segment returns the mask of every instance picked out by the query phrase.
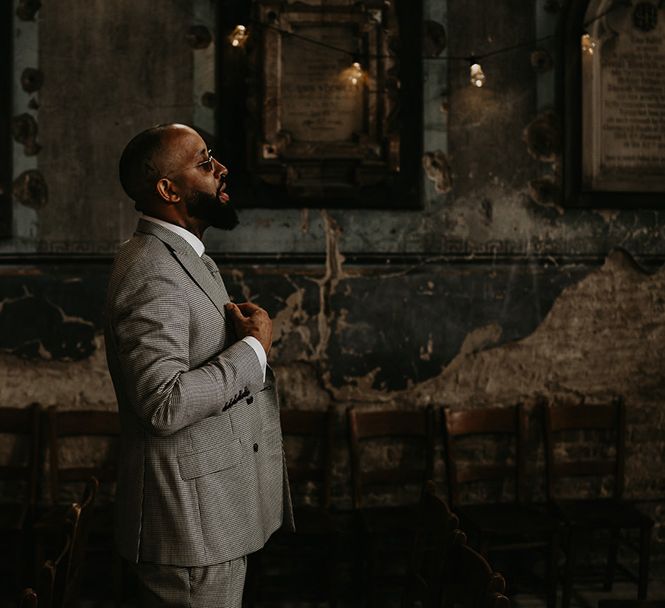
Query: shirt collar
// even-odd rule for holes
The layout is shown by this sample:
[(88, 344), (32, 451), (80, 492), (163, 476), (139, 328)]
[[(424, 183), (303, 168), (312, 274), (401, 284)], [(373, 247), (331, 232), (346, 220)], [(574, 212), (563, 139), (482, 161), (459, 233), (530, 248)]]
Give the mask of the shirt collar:
[(205, 251), (205, 247), (202, 241), (192, 233), (182, 227), (148, 215), (142, 214), (141, 219), (157, 224), (173, 232), (187, 241), (189, 245), (193, 248), (198, 256), (201, 257)]

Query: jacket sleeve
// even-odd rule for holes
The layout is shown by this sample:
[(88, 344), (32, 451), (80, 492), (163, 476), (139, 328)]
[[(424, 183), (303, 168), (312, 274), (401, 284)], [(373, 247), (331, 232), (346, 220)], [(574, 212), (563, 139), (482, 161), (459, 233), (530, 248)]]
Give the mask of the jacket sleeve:
[(190, 369), (189, 352), (190, 309), (188, 300), (175, 279), (165, 274), (148, 275), (139, 285), (131, 281), (120, 286), (115, 294), (111, 323), (112, 333), (125, 391), (138, 416), (153, 435), (167, 436), (205, 418), (219, 413), (250, 393), (261, 389), (263, 385), (261, 367), (255, 352), (246, 342), (238, 341), (198, 368)]

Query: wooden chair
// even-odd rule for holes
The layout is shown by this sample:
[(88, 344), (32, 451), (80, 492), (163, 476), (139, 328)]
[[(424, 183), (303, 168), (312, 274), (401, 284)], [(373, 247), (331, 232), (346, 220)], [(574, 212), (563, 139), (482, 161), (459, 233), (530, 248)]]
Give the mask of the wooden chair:
[[(280, 412), (281, 423), (287, 454), (288, 473), (294, 505), (295, 533), (277, 531), (262, 550), (251, 556), (246, 597), (249, 605), (266, 599), (299, 600), (328, 600), (332, 605), (336, 602), (337, 589), (334, 578), (337, 562), (339, 531), (336, 519), (330, 509), (335, 421), (335, 409), (331, 407), (326, 411), (318, 411), (285, 409)], [(300, 449), (294, 460), (290, 459), (289, 442), (298, 442)]]
[(90, 477), (94, 477), (102, 484), (102, 488), (109, 489), (106, 502), (96, 505), (95, 516), (90, 533), (89, 548), (91, 559), (95, 564), (106, 561), (111, 565), (113, 590), (116, 604), (120, 604), (122, 597), (122, 561), (115, 548), (113, 536), (114, 520), (113, 485), (117, 479), (115, 453), (110, 460), (94, 463), (78, 463), (74, 466), (66, 466), (62, 461), (63, 442), (73, 438), (80, 438), (86, 441), (94, 440), (117, 442), (120, 431), (119, 414), (113, 411), (85, 410), (59, 410), (55, 405), (46, 410), (46, 432), (49, 449), (49, 469), (48, 478), (52, 508), (38, 525), (38, 530), (52, 527), (54, 518), (57, 520), (64, 506), (71, 502), (69, 498), (73, 492), (78, 493), (80, 488)]
[[(548, 608), (555, 608), (557, 588), (557, 563), (559, 540), (559, 522), (550, 515), (546, 506), (524, 502), (525, 468), (526, 412), (522, 405), (459, 411), (443, 408), (443, 425), (448, 493), (452, 509), (459, 515), (462, 528), (479, 543), (481, 554), (487, 556), (489, 552), (522, 552), (537, 549), (545, 551), (547, 565), (545, 586)], [(477, 504), (461, 504), (461, 487), (465, 484), (480, 482), (486, 485), (495, 484), (503, 495), (503, 486), (507, 481), (513, 488), (506, 500), (489, 499)], [(499, 456), (491, 462), (478, 462), (475, 453), (472, 461), (462, 462), (458, 457), (458, 450), (467, 439), (475, 442), (473, 447), (478, 448), (477, 442), (482, 439), (484, 448), (492, 447)]]
[[(359, 411), (351, 407), (347, 411), (350, 449), (353, 505), (358, 517), (359, 532), (363, 547), (367, 601), (370, 606), (374, 603), (379, 582), (392, 586), (396, 584), (402, 589), (408, 565), (408, 556), (417, 525), (418, 499), (398, 504), (391, 500), (396, 490), (401, 492), (410, 485), (418, 489), (428, 479), (432, 478), (434, 454), (434, 433), (433, 408), (427, 408), (411, 411), (403, 410)], [(408, 462), (401, 462), (396, 453), (401, 448)], [(372, 493), (379, 504), (371, 505), (369, 499)], [(408, 448), (420, 450), (418, 454), (409, 455)], [(377, 452), (382, 446), (388, 451), (382, 455)], [(379, 581), (379, 570), (383, 575)]]
[(459, 519), (451, 512), (443, 498), (437, 496), (434, 483), (430, 480), (424, 485), (418, 520), (418, 526), (409, 563), (409, 570), (405, 587), (402, 597), (402, 608), (410, 608), (418, 605), (424, 608), (440, 608), (444, 582), (450, 569), (454, 545), (465, 541), (464, 535), (459, 529)]
[[(25, 549), (31, 545), (30, 531), (36, 505), (39, 474), (40, 428), (39, 423), (40, 407), (37, 403), (24, 408), (0, 407), (0, 435), (13, 437), (16, 441), (14, 453), (8, 455), (10, 460), (0, 464), (0, 482), (3, 487), (3, 495), (12, 499), (0, 501), (0, 538), (6, 550), (2, 552), (2, 570), (13, 575), (11, 583), (17, 592), (26, 582), (24, 579), (29, 568), (29, 556)], [(26, 457), (20, 459), (22, 451)]]
[(78, 601), (81, 575), (86, 555), (87, 542), (92, 522), (95, 500), (100, 483), (92, 476), (88, 481), (81, 501), (71, 504), (58, 524), (54, 524), (51, 537), (52, 545), (47, 549), (54, 557), (45, 560), (38, 573), (37, 594), (24, 591), (24, 597), (31, 598), (35, 594), (40, 608), (73, 608), (78, 606)]
[[(577, 536), (587, 530), (607, 530), (610, 534), (610, 540), (605, 578), (605, 590), (611, 590), (617, 564), (617, 554), (621, 530), (637, 530), (639, 534), (639, 556), (638, 599), (646, 599), (648, 580), (651, 533), (654, 521), (623, 499), (625, 454), (625, 407), (622, 399), (616, 398), (610, 403), (602, 405), (545, 406), (546, 478), (547, 495), (567, 529), (565, 546), (566, 560), (563, 594), (563, 608), (568, 608), (571, 600), (573, 574), (576, 569)], [(566, 433), (575, 432), (578, 441), (580, 431), (593, 431), (613, 435), (613, 439), (605, 445), (613, 450), (614, 454), (588, 459), (565, 459)], [(608, 498), (562, 498), (557, 489), (564, 481), (578, 478), (597, 479), (599, 486), (602, 479), (611, 481)], [(597, 448), (603, 446), (597, 441)], [(633, 577), (626, 569), (621, 569)]]

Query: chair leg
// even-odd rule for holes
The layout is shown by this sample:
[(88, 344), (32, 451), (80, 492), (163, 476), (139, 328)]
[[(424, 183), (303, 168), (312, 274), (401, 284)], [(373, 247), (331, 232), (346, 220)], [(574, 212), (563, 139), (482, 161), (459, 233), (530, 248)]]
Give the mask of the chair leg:
[(574, 538), (575, 534), (571, 526), (568, 530), (566, 542), (566, 561), (565, 566), (562, 599), (562, 608), (569, 608), (572, 594), (572, 580), (575, 569), (576, 557), (576, 548)]
[(340, 583), (338, 575), (341, 563), (341, 554), (342, 554), (339, 535), (333, 531), (331, 541), (331, 549), (328, 554), (328, 558), (326, 562), (328, 591), (327, 596), (330, 608), (336, 608), (338, 604), (339, 585)]
[(116, 608), (120, 608), (122, 605), (122, 601), (124, 593), (124, 587), (125, 579), (123, 570), (124, 564), (122, 558), (116, 549), (112, 549), (112, 557), (111, 557), (113, 572), (113, 597)]
[(368, 533), (366, 544), (367, 549), (366, 558), (366, 570), (367, 574), (366, 581), (366, 600), (365, 605), (369, 608), (374, 608), (376, 604), (377, 600), (376, 596), (377, 592), (376, 584), (378, 567), (377, 561), (379, 552), (378, 547), (376, 547), (376, 538), (372, 535)]
[(555, 531), (552, 535), (550, 542), (550, 550), (548, 558), (547, 567), (547, 608), (556, 608), (557, 593), (558, 579), (559, 575), (558, 568), (559, 542), (559, 531)]
[(640, 530), (640, 545), (639, 568), (638, 591), (638, 599), (642, 600), (647, 598), (647, 594), (649, 571), (650, 549), (652, 526), (643, 526)]
[(610, 530), (610, 537), (605, 576), (604, 587), (604, 591), (611, 591), (613, 585), (616, 568), (620, 529), (614, 528)]

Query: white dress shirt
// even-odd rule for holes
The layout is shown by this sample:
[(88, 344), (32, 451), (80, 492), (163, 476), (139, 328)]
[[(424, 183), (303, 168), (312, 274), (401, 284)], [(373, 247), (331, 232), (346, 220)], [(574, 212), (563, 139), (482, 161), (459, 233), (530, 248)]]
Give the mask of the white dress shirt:
[[(191, 232), (182, 227), (148, 215), (142, 214), (141, 219), (157, 224), (173, 232), (187, 241), (195, 251), (200, 258), (206, 250), (203, 242)], [(267, 357), (264, 349), (258, 339), (252, 336), (246, 336), (241, 340), (248, 344), (255, 352), (259, 361), (263, 375), (263, 380), (265, 381), (267, 361)]]

